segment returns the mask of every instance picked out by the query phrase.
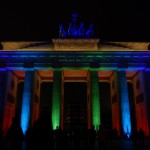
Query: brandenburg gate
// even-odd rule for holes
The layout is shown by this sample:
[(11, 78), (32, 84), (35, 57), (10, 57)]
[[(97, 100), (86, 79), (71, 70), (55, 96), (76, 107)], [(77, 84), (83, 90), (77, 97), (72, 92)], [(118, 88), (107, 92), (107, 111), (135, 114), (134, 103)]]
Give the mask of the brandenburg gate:
[[(140, 51), (125, 50), (119, 51), (111, 50), (103, 51), (94, 45), (99, 43), (99, 39), (87, 40), (83, 40), (83, 44), (76, 40), (76, 39), (69, 44), (67, 40), (63, 41), (59, 39), (53, 39), (54, 45), (54, 50), (45, 50), (44, 47), (39, 49), (30, 47), (17, 50), (1, 50), (0, 53), (0, 126), (4, 133), (6, 132), (10, 126), (13, 118), (17, 113), (16, 105), (17, 103), (17, 94), (18, 84), (21, 80), (24, 82), (22, 102), (20, 102), (20, 121), (24, 134), (25, 134), (27, 130), (39, 117), (40, 97), (40, 87), (43, 80), (40, 73), (46, 71), (52, 75), (44, 80), (50, 80), (53, 82), (52, 99), (51, 116), (53, 128), (54, 130), (58, 125), (63, 129), (65, 128), (64, 121), (65, 117), (64, 115), (65, 109), (64, 105), (65, 101), (64, 96), (64, 89), (65, 77), (64, 73), (66, 70), (71, 71), (82, 71), (86, 72), (86, 77), (81, 79), (81, 82), (85, 82), (87, 86), (86, 115), (86, 124), (88, 129), (93, 125), (96, 130), (98, 130), (101, 123), (101, 100), (101, 96), (99, 92), (99, 84), (100, 80), (99, 76), (102, 71), (112, 71), (111, 75), (107, 81), (110, 83), (111, 98), (110, 99), (111, 103), (112, 127), (117, 129), (121, 135), (130, 135), (134, 127), (136, 127), (138, 131), (142, 127), (147, 136), (149, 135), (150, 119), (150, 70), (150, 52), (146, 50)], [(129, 96), (127, 82), (131, 82), (133, 86), (133, 101), (135, 116), (131, 112), (131, 106), (129, 100)], [(135, 71), (134, 76), (127, 76), (127, 72)], [(20, 72), (24, 72), (24, 76), (16, 76)], [(73, 45), (77, 42), (80, 46), (79, 49)], [(67, 43), (68, 49), (64, 49), (64, 43)], [(135, 119), (135, 123), (133, 125), (133, 118)], [(74, 49), (70, 50), (72, 46)], [(84, 46), (88, 44), (88, 47)]]

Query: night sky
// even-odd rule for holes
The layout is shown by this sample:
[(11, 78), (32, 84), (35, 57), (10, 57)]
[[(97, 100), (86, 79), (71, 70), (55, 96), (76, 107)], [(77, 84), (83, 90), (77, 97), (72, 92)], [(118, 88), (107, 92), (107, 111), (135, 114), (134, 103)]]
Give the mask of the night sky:
[(95, 36), (102, 40), (119, 41), (150, 41), (150, 22), (149, 24), (150, 16), (150, 11), (148, 3), (144, 0), (140, 1), (136, 0), (122, 0), (118, 1), (114, 0), (55, 0), (51, 1), (47, 2), (42, 1), (34, 3), (22, 2), (19, 4), (14, 4), (13, 1), (7, 4), (0, 5), (1, 22), (0, 25), (0, 41), (8, 41), (23, 40), (30, 41), (34, 40), (45, 41), (52, 39), (50, 38), (58, 37), (58, 24), (63, 23), (66, 27), (71, 19), (71, 13), (75, 12), (79, 13), (78, 19), (84, 22), (87, 27), (90, 23), (94, 23), (94, 30)]

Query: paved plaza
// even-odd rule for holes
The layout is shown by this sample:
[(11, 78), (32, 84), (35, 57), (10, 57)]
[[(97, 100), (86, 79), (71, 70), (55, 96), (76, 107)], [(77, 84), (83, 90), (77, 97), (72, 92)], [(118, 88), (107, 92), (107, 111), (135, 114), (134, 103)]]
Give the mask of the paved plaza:
[(120, 139), (111, 141), (110, 140), (106, 141), (106, 145), (105, 149), (103, 148), (104, 149), (99, 149), (98, 142), (97, 140), (96, 143), (95, 150), (150, 150), (150, 139), (145, 139), (144, 146), (139, 146), (138, 142), (136, 146), (135, 146), (133, 142), (133, 141), (125, 139)]

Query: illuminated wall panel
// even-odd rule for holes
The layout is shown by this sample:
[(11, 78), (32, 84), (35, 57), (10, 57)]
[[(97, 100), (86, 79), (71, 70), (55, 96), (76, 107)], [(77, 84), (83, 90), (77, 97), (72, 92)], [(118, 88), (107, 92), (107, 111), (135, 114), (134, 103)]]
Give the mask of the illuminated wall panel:
[(3, 130), (4, 134), (6, 133), (10, 126), (12, 122), (12, 120), (15, 115), (16, 98), (17, 86), (17, 77), (10, 71), (9, 70), (6, 74), (6, 78), (7, 78), (5, 83), (6, 85), (6, 90), (4, 104), (4, 113), (3, 126)]
[(136, 110), (137, 114), (137, 119), (138, 131), (141, 127), (144, 131), (146, 136), (150, 135), (149, 134), (148, 129), (148, 124), (147, 120), (146, 111), (144, 104), (140, 104), (139, 106), (138, 104), (136, 109), (138, 110)]
[(118, 133), (119, 136), (120, 134), (120, 118), (119, 113), (120, 115), (119, 111), (120, 113), (119, 109), (120, 111), (119, 104), (119, 93), (118, 89), (119, 90), (118, 86), (117, 73), (115, 70), (114, 72), (110, 78), (111, 96), (111, 100), (112, 116), (112, 129), (117, 129)]
[[(150, 69), (148, 69), (144, 71), (144, 81), (145, 87), (144, 85), (145, 89), (144, 92), (145, 90), (146, 100), (146, 108), (147, 116), (150, 116)], [(148, 117), (148, 121), (149, 131), (150, 129), (150, 117)]]
[(116, 130), (120, 129), (119, 124), (119, 110), (117, 102), (116, 104), (113, 104), (112, 107), (112, 129), (118, 129)]
[(33, 109), (32, 114), (32, 126), (34, 123), (39, 117), (40, 102), (40, 96), (41, 82), (40, 83), (41, 79), (38, 73), (36, 71), (35, 73), (35, 83), (34, 87), (35, 85), (34, 92), (33, 103), (33, 107), (32, 111)]
[(146, 89), (145, 84), (146, 86), (145, 82), (147, 83), (150, 81), (146, 80), (145, 81), (144, 83), (144, 73), (143, 71), (139, 71), (136, 75), (135, 77), (134, 75), (133, 81), (134, 93), (136, 113), (137, 127), (137, 129), (138, 131), (141, 127), (144, 131), (146, 136), (150, 135), (149, 134), (148, 123), (148, 116), (147, 112), (148, 114), (146, 103), (147, 105), (146, 100)]
[(3, 115), (4, 109), (5, 99), (6, 85), (6, 71), (2, 70), (4, 71), (0, 70), (0, 129), (2, 129)]

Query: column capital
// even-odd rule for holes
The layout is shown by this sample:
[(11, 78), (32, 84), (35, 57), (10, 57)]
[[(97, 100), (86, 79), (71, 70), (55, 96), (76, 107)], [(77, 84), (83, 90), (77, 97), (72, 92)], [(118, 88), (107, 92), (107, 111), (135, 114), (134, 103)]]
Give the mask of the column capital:
[(90, 68), (90, 66), (88, 70), (91, 71), (99, 71), (101, 69), (97, 68)]
[(53, 71), (62, 71), (64, 69), (60, 68), (52, 68)]
[(118, 70), (115, 70), (119, 72), (122, 71), (126, 71), (128, 69), (126, 68), (120, 68), (122, 67), (116, 69)]

